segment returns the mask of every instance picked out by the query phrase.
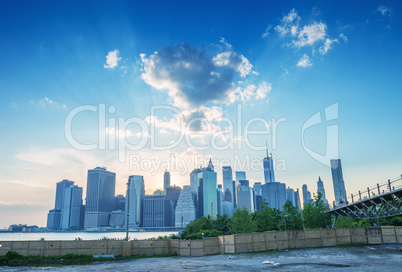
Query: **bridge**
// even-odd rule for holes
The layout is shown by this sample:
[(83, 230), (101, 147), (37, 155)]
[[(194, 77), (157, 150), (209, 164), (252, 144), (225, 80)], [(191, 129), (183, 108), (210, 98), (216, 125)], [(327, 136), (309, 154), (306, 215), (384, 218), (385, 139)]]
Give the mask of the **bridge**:
[(388, 181), (381, 185), (377, 183), (377, 186), (372, 188), (367, 187), (367, 190), (363, 192), (360, 191), (356, 194), (352, 194), (341, 207), (336, 207), (328, 212), (336, 217), (333, 223), (333, 227), (335, 226), (338, 216), (347, 216), (353, 219), (376, 218), (388, 217), (398, 215), (402, 215), (402, 174), (401, 176)]

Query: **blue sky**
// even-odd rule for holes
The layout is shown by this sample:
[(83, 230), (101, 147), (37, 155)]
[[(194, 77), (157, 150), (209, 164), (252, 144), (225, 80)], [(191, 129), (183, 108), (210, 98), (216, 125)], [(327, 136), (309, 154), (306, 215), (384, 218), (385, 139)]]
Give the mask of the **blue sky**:
[[(191, 1), (175, 2), (95, 1), (89, 2), (15, 1), (0, 4), (0, 91), (0, 129), (0, 182), (3, 189), (0, 193), (0, 228), (16, 222), (45, 226), (47, 211), (54, 206), (55, 183), (63, 179), (73, 180), (86, 191), (86, 171), (99, 165), (117, 173), (116, 193), (123, 194), (128, 175), (137, 174), (145, 175), (147, 193), (162, 187), (163, 169), (168, 168), (172, 174), (172, 182), (181, 186), (189, 183), (189, 171), (211, 157), (219, 164), (229, 164), (237, 170), (245, 170), (251, 182), (263, 181), (263, 172), (250, 165), (263, 159), (266, 140), (276, 160), (276, 178), (295, 189), (307, 184), (311, 192), (315, 192), (318, 175), (323, 179), (328, 198), (332, 203), (333, 191), (328, 158), (337, 157), (342, 159), (347, 195), (401, 175), (401, 89), (400, 63), (402, 59), (401, 46), (401, 5), (399, 1), (291, 1), (279, 4), (275, 1)], [(105, 137), (107, 144), (90, 151), (78, 150), (66, 139), (65, 122), (69, 114), (83, 104), (98, 107), (98, 112), (85, 111), (76, 115), (72, 123), (72, 133), (78, 142), (86, 144), (98, 143), (99, 137)], [(336, 104), (338, 118), (305, 129), (304, 140), (307, 148), (323, 156), (322, 161), (313, 158), (302, 145), (302, 127), (318, 111), (325, 122), (325, 108)], [(193, 141), (198, 147), (192, 147), (185, 140), (178, 142), (176, 147), (156, 151), (150, 143), (167, 146), (180, 135), (179, 117), (185, 118), (187, 124), (194, 118), (204, 119), (191, 125)], [(239, 126), (243, 132), (248, 121), (252, 122), (249, 129), (270, 130), (248, 138), (249, 142), (260, 149), (247, 146), (243, 133), (237, 134)], [(143, 120), (149, 129), (142, 131), (140, 126), (133, 123), (122, 128), (118, 123), (133, 117)], [(99, 110), (100, 104), (106, 105), (106, 128), (98, 132)], [(326, 139), (326, 125), (338, 126), (338, 133), (328, 143)], [(119, 149), (125, 139), (131, 148), (139, 145), (142, 138), (147, 142), (138, 150)], [(150, 118), (152, 106), (170, 107)], [(211, 145), (211, 138), (215, 133), (217, 144), (226, 148), (219, 150)], [(130, 159), (143, 162), (140, 168), (130, 167)], [(188, 163), (187, 167), (179, 167), (175, 161), (182, 159)], [(113, 149), (108, 142), (111, 137), (118, 139)], [(155, 121), (155, 136), (151, 132), (151, 120)], [(326, 145), (337, 154), (326, 154)], [(273, 123), (279, 120), (277, 131), (273, 132)], [(234, 126), (227, 125), (222, 118), (232, 121)], [(242, 124), (238, 126), (240, 106)], [(223, 182), (218, 171), (218, 184)], [(153, 161), (156, 167), (146, 167)], [(201, 135), (210, 126), (212, 130)], [(116, 111), (108, 112), (111, 105)]]

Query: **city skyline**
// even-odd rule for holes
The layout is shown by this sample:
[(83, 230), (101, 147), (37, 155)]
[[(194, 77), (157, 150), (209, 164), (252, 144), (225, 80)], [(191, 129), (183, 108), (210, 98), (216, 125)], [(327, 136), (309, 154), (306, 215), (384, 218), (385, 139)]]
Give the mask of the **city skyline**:
[[(295, 190), (306, 184), (314, 193), (318, 176), (322, 179), (329, 204), (334, 200), (330, 159), (342, 159), (346, 195), (400, 175), (402, 146), (399, 138), (402, 94), (399, 90), (402, 84), (398, 71), (401, 58), (402, 4), (398, 1), (374, 1), (344, 1), (318, 3), (314, 1), (283, 3), (267, 1), (219, 3), (211, 1), (195, 2), (191, 8), (180, 3), (118, 1), (110, 5), (72, 1), (67, 4), (50, 2), (40, 4), (13, 2), (2, 3), (0, 11), (2, 40), (0, 50), (3, 60), (0, 68), (1, 112), (0, 157), (0, 205), (1, 229), (11, 224), (45, 225), (47, 212), (54, 207), (54, 184), (64, 179), (72, 180), (87, 194), (87, 170), (99, 166), (106, 166), (115, 173), (115, 194), (125, 194), (128, 176), (139, 175), (144, 177), (146, 194), (163, 188), (163, 172), (170, 171), (170, 186), (193, 185), (189, 173), (213, 160), (218, 184), (223, 182), (221, 166), (231, 166), (233, 172), (246, 171), (250, 186), (257, 182), (265, 183), (262, 160), (266, 154), (266, 140), (275, 168), (275, 180)], [(227, 189), (231, 186), (227, 181), (222, 188)], [(261, 131), (258, 135), (248, 132)], [(183, 132), (183, 140), (177, 140)]]

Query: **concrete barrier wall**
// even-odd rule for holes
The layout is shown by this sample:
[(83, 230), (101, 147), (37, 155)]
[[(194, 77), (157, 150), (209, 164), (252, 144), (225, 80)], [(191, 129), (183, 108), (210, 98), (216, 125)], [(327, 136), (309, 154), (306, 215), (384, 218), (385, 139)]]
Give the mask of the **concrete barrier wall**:
[(354, 244), (352, 245), (391, 243), (402, 243), (402, 227), (384, 226), (382, 227), (363, 227), (347, 228), (300, 230), (280, 231), (271, 231), (256, 233), (225, 235), (218, 237), (205, 238), (201, 240), (154, 240), (112, 241), (0, 241), (0, 255), (4, 255), (11, 250), (17, 251), (20, 255), (26, 255), (58, 256), (72, 253), (76, 254), (97, 255), (112, 255), (133, 256), (145, 254), (150, 255), (154, 255), (169, 254), (183, 256), (197, 256), (240, 253), (247, 252), (257, 252), (271, 250), (276, 250), (343, 245)]

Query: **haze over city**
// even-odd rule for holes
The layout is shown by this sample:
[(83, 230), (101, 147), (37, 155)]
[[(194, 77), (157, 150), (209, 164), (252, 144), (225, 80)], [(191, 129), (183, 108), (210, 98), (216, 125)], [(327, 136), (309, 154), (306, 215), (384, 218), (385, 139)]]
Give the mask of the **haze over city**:
[(222, 166), (231, 166), (234, 171), (245, 171), (250, 184), (264, 181), (262, 162), (268, 148), (273, 157), (276, 180), (296, 189), (306, 183), (311, 192), (316, 192), (319, 175), (324, 183), (327, 199), (331, 204), (334, 198), (329, 159), (341, 159), (347, 195), (400, 176), (402, 163), (401, 126), (401, 79), (399, 75), (401, 55), (401, 3), (397, 1), (337, 1), (321, 2), (311, 1), (278, 3), (273, 1), (224, 2), (202, 1), (177, 3), (120, 1), (111, 5), (103, 5), (97, 2), (37, 3), (27, 1), (23, 3), (2, 3), (0, 10), (1, 61), (0, 180), (0, 229), (18, 223), (45, 227), (47, 212), (54, 206), (56, 183), (65, 179), (72, 180), (86, 192), (88, 170), (102, 165), (116, 174), (116, 194), (124, 194), (129, 175), (143, 175), (147, 194), (162, 188), (165, 169), (170, 172), (171, 185), (190, 185), (190, 172), (195, 168), (206, 167), (211, 158), (215, 167), (218, 184), (222, 184)]

